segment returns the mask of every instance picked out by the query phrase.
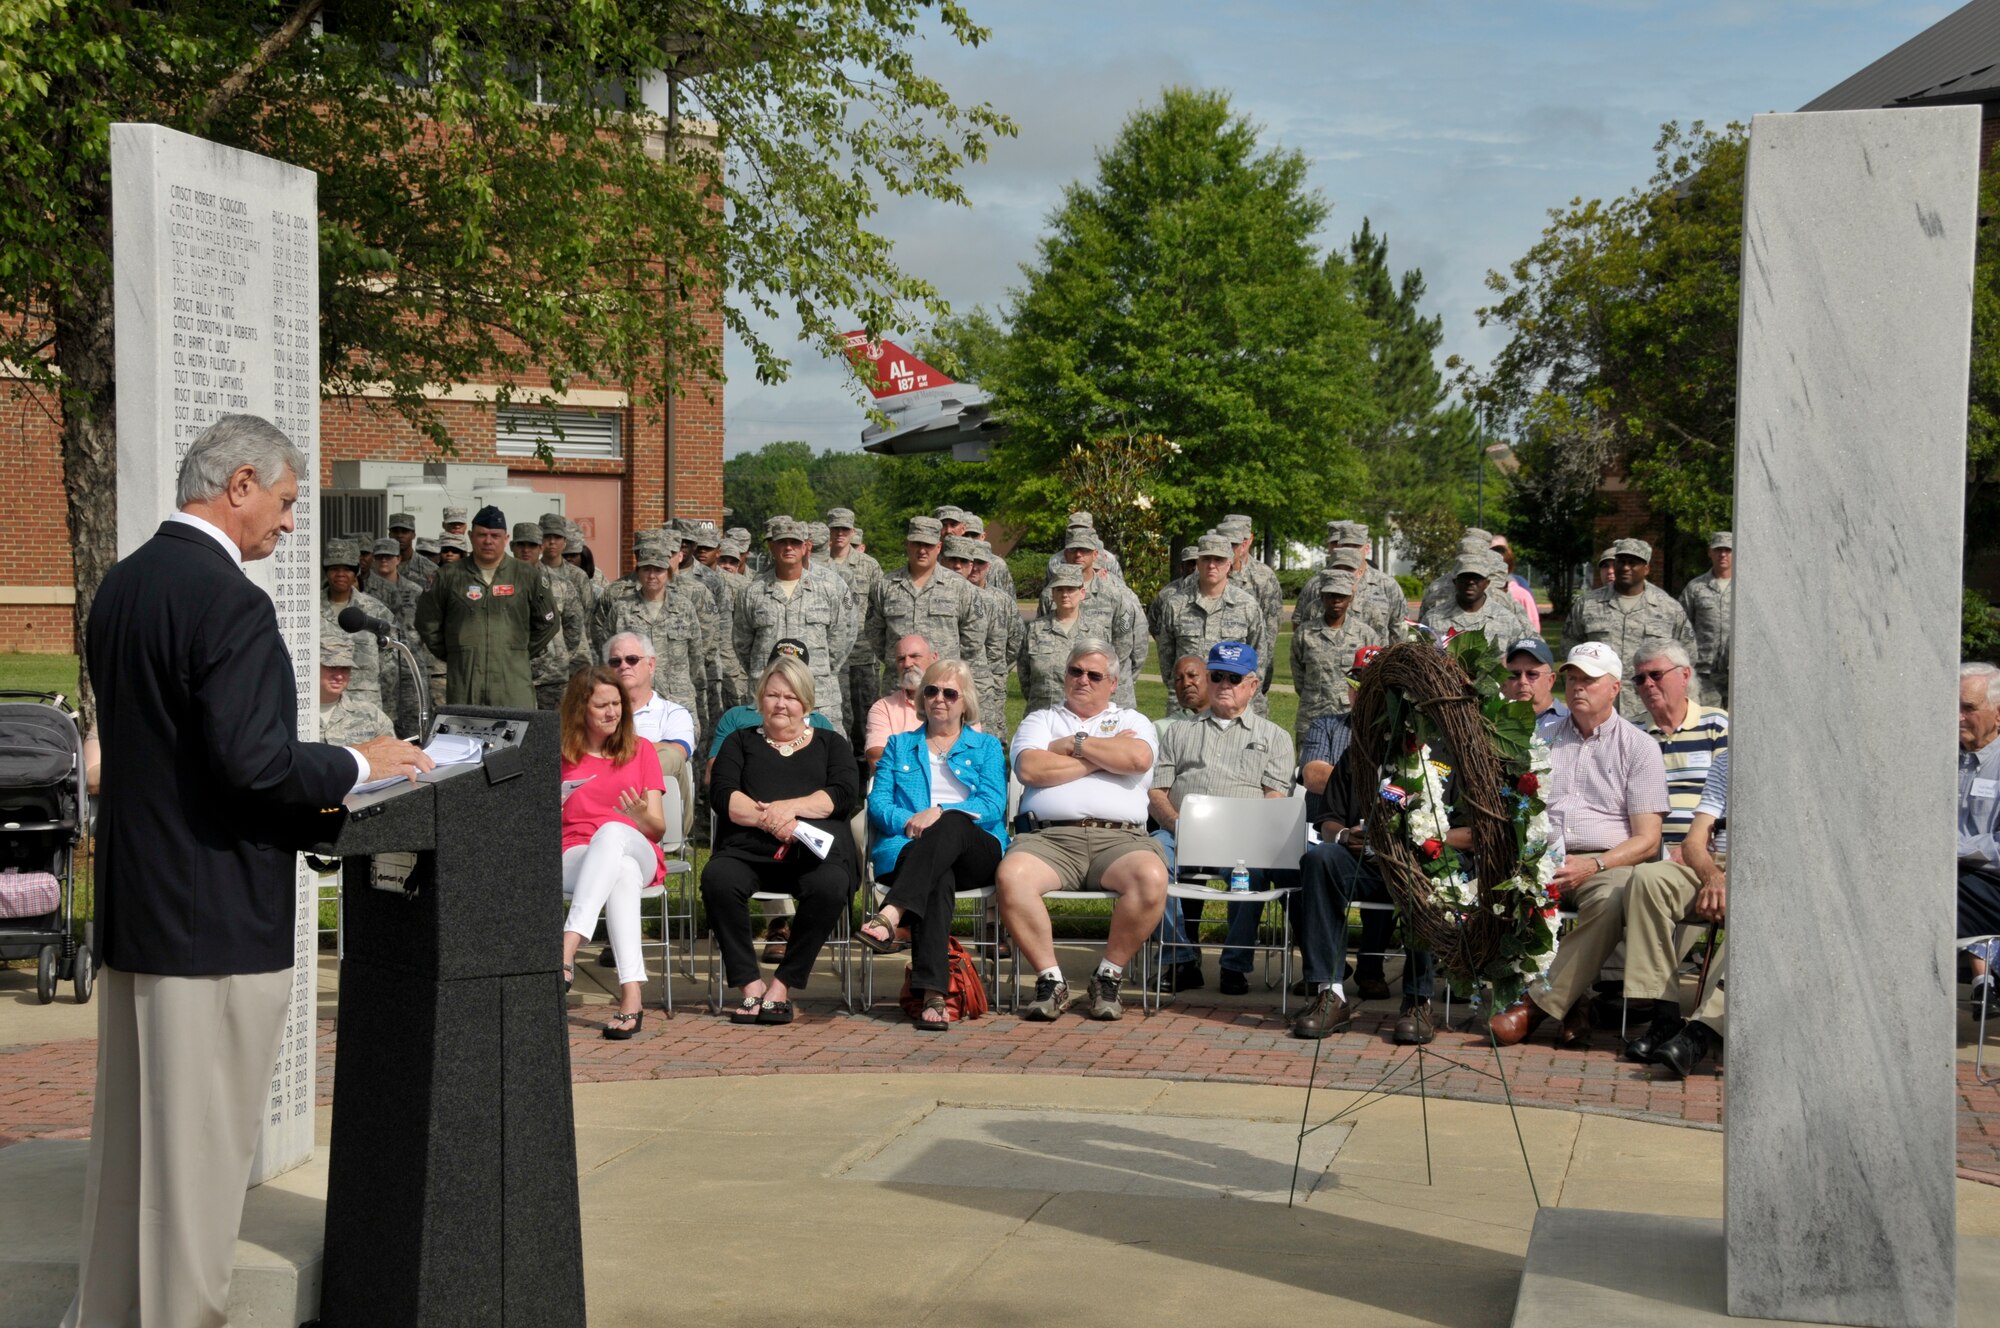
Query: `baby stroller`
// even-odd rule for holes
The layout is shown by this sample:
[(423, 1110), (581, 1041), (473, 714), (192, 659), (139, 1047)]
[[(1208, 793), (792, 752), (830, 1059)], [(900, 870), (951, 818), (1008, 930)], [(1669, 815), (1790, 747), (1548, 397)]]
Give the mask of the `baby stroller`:
[(74, 936), (76, 868), (88, 814), (81, 732), (77, 715), (61, 695), (0, 690), (0, 959), (38, 958), (36, 995), (43, 1004), (53, 1001), (58, 981), (71, 980), (78, 1004), (89, 1002), (97, 970), (90, 950)]

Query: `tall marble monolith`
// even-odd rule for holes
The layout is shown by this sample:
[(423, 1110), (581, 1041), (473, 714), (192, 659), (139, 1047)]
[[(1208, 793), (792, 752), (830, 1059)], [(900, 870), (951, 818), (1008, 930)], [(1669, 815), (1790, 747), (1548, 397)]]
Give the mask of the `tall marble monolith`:
[(1954, 766), (1967, 392), (1980, 126), (1976, 107), (1756, 116), (1750, 131), (1744, 209), (1735, 511), (1737, 553), (1733, 643), (1725, 1217), (1728, 1310), (1732, 1315), (1901, 1328), (1955, 1324)]
[[(150, 124), (114, 124), (111, 129), (118, 443), (117, 527), (120, 556), (138, 548), (173, 510), (179, 462), (193, 438), (223, 413), (249, 413), (274, 422), (306, 455), (293, 531), (272, 557), (248, 564), (248, 574), (271, 594), (294, 666), (302, 737), (317, 738), (318, 589), (315, 514), (318, 483), (318, 211), (315, 173)], [(306, 1162), (312, 1156), (315, 1096), (317, 880), (301, 863), (297, 880), (295, 979), (252, 1184)]]

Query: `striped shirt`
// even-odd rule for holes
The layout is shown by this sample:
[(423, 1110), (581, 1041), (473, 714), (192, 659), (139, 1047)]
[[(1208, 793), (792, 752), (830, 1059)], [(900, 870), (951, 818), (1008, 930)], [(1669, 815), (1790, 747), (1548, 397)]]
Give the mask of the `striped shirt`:
[(1689, 702), (1681, 725), (1669, 734), (1649, 719), (1645, 731), (1660, 745), (1668, 786), (1670, 808), (1662, 830), (1662, 853), (1680, 844), (1700, 802), (1711, 765), (1718, 754), (1728, 750), (1729, 718), (1726, 711)]
[(1727, 853), (1727, 815), (1729, 755), (1726, 747), (1715, 754), (1695, 814), (1707, 814), (1716, 818), (1717, 826), (1710, 848), (1712, 855), (1721, 861)]

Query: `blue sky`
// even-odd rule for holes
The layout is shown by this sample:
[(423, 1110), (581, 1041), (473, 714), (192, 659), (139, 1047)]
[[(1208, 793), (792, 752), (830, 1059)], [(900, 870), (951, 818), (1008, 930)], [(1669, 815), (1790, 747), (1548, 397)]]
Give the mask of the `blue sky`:
[[(1172, 84), (1226, 90), (1272, 144), (1299, 150), (1311, 161), (1311, 182), (1333, 206), (1321, 247), (1341, 246), (1366, 216), (1389, 237), (1391, 266), (1424, 270), (1430, 312), (1444, 316), (1444, 353), (1485, 363), (1500, 340), (1476, 324), (1488, 269), (1503, 268), (1533, 245), (1552, 206), (1624, 193), (1650, 176), (1657, 128), (1666, 120), (1724, 122), (1799, 106), (1943, 17), (1957, 6), (1869, 0), (1603, 0), (1591, 3), (1544, 0), (1302, 0), (1196, 4), (1175, 0), (966, 0), (993, 38), (971, 52), (932, 41), (922, 61), (962, 101), (989, 101), (1016, 119), (1022, 132), (965, 175), (969, 209), (888, 200), (876, 220), (905, 267), (932, 280), (954, 307), (1002, 309), (1066, 183), (1094, 176), (1095, 155), (1132, 111)], [(771, 323), (765, 333), (794, 363), (788, 383), (758, 386), (748, 354), (733, 344), (727, 352), (726, 453), (731, 456), (778, 439), (804, 439), (817, 448), (857, 449), (864, 415), (845, 366), (796, 341), (797, 324)]]

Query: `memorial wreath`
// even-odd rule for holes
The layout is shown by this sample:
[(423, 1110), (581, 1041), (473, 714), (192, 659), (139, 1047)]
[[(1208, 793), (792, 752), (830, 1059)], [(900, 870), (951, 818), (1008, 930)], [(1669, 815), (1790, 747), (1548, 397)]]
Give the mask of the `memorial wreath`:
[[(1536, 735), (1533, 707), (1504, 697), (1505, 659), (1483, 633), (1470, 632), (1438, 642), (1427, 636), (1386, 647), (1360, 674), (1351, 720), (1358, 805), (1370, 807), (1365, 839), (1398, 910), (1405, 942), (1433, 953), (1454, 991), (1468, 995), (1490, 986), (1495, 1009), (1504, 1008), (1547, 970), (1556, 952), (1559, 898), (1552, 881), (1563, 854), (1540, 794), (1549, 776), (1548, 749)], [(1447, 842), (1452, 827), (1468, 830), (1471, 845), (1462, 851)]]

